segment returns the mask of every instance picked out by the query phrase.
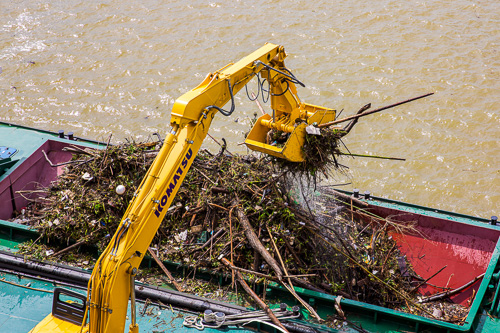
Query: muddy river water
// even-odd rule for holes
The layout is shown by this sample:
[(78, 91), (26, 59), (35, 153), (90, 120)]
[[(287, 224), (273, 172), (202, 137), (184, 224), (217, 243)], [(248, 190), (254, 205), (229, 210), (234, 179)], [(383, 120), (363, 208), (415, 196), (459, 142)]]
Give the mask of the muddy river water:
[[(346, 175), (333, 175), (329, 180), (330, 184), (351, 182), (345, 189), (369, 190), (375, 195), (488, 218), (499, 213), (500, 187), (500, 114), (498, 104), (500, 89), (500, 2), (491, 0), (382, 1), (264, 1), (260, 0), (202, 1), (103, 0), (27, 1), (14, 0), (0, 2), (0, 120), (50, 130), (72, 131), (78, 136), (106, 140), (111, 133), (115, 142), (131, 137), (142, 141), (154, 132), (165, 133), (169, 128), (170, 110), (176, 98), (201, 82), (205, 75), (241, 58), (267, 42), (283, 45), (288, 53), (287, 65), (306, 86), (298, 91), (304, 102), (345, 110), (342, 115), (351, 115), (368, 102), (375, 108), (434, 91), (433, 96), (362, 119), (344, 142), (352, 153), (400, 157), (407, 161), (391, 161), (363, 158), (343, 158), (341, 162), (351, 168)], [(226, 138), (232, 152), (246, 153), (244, 146), (238, 145), (249, 128), (249, 118), (258, 110), (243, 92), (236, 96), (236, 112), (228, 118), (218, 114), (209, 133), (217, 139)], [(216, 151), (217, 147), (209, 138), (204, 145)]]

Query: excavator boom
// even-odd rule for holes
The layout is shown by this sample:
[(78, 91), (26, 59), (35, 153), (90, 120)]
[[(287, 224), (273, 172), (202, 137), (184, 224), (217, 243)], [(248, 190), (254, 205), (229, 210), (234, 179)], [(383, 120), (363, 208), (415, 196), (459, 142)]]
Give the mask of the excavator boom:
[[(201, 84), (186, 93), (176, 100), (171, 113), (172, 130), (167, 135), (161, 149), (135, 194), (116, 232), (94, 267), (88, 288), (85, 308), (82, 312), (82, 317), (73, 318), (73, 325), (59, 313), (52, 313), (31, 332), (124, 332), (129, 297), (134, 302), (134, 276), (158, 228), (182, 183), (209, 130), (212, 121), (217, 111), (228, 116), (234, 111), (234, 95), (244, 87), (253, 77), (260, 75), (269, 82), (272, 114), (260, 117), (249, 135), (246, 143), (250, 148), (293, 161), (303, 161), (302, 148), (305, 135), (305, 128), (308, 124), (332, 121), (335, 117), (335, 110), (302, 103), (296, 94), (296, 84), (301, 84), (284, 65), (286, 55), (283, 46), (269, 44), (265, 45), (236, 63), (228, 65), (216, 72), (208, 75)], [(266, 136), (269, 131), (280, 131), (289, 136), (283, 147), (279, 148), (267, 142)], [(133, 313), (129, 332), (139, 332)], [(222, 108), (230, 101), (232, 106), (228, 112)], [(131, 304), (134, 311), (136, 304)]]

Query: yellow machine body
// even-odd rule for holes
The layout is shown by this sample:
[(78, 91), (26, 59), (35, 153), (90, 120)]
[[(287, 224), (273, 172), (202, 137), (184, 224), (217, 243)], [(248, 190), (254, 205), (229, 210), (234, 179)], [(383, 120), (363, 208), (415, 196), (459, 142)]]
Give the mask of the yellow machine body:
[[(82, 327), (61, 319), (55, 317), (51, 313), (41, 321), (38, 325), (28, 333), (37, 332), (49, 332), (58, 333), (77, 332), (81, 332)], [(87, 330), (83, 328), (82, 333), (87, 332)]]
[[(185, 177), (208, 132), (212, 120), (217, 112), (228, 113), (222, 107), (258, 73), (269, 82), (273, 115), (262, 116), (255, 124), (246, 142), (250, 148), (292, 161), (303, 161), (302, 148), (305, 136), (305, 129), (309, 124), (329, 122), (335, 118), (335, 110), (302, 103), (297, 96), (294, 78), (284, 65), (285, 53), (283, 46), (266, 44), (253, 53), (234, 64), (230, 64), (216, 72), (208, 75), (200, 85), (180, 97), (174, 104), (171, 115), (172, 130), (167, 135), (161, 149), (142, 182), (136, 190), (134, 196), (116, 232), (96, 263), (88, 285), (85, 316), (82, 320), (83, 327), (72, 324), (50, 315), (30, 332), (86, 332), (95, 333), (124, 331), (129, 299), (131, 300), (131, 310), (135, 311), (134, 276), (148, 248)], [(290, 133), (288, 140), (281, 149), (266, 143), (266, 134), (271, 130)], [(128, 331), (134, 333), (139, 330), (132, 313), (132, 324), (128, 327)]]

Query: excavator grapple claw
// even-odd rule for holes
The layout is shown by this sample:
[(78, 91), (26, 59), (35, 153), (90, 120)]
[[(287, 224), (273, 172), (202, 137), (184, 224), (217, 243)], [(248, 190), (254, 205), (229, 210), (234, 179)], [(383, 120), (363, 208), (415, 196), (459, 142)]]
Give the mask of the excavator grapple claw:
[(251, 149), (293, 162), (303, 162), (304, 158), (303, 147), (305, 142), (306, 132), (306, 126), (313, 125), (329, 122), (335, 119), (335, 110), (320, 107), (307, 104), (302, 104), (301, 109), (296, 113), (303, 116), (293, 119), (288, 115), (284, 115), (278, 119), (273, 120), (271, 115), (265, 114), (258, 118), (248, 135), (245, 141), (246, 146)]

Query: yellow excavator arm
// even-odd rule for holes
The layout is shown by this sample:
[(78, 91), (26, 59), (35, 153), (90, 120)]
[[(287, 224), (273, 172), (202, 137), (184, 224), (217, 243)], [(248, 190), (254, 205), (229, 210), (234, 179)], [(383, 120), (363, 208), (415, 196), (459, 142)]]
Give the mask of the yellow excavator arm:
[[(308, 124), (329, 122), (335, 118), (335, 111), (301, 102), (297, 95), (296, 84), (301, 84), (284, 65), (286, 55), (283, 47), (269, 43), (236, 63), (228, 65), (216, 72), (208, 75), (199, 86), (186, 93), (176, 100), (172, 110), (171, 121), (172, 130), (167, 135), (161, 149), (135, 194), (115, 234), (95, 265), (89, 282), (86, 301), (81, 312), (81, 317), (72, 318), (72, 324), (62, 315), (54, 312), (32, 330), (32, 332), (124, 332), (129, 298), (131, 299), (132, 318), (129, 332), (138, 332), (138, 326), (135, 321), (135, 309), (134, 276), (143, 258), (165, 215), (195, 158), (217, 111), (229, 116), (234, 110), (234, 95), (244, 87), (254, 76), (259, 75), (269, 82), (272, 115), (265, 115), (259, 118), (246, 139), (246, 143), (250, 148), (292, 161), (303, 161), (302, 148), (305, 136), (305, 128)], [(284, 146), (279, 148), (267, 142), (266, 135), (271, 130), (288, 133), (288, 139)], [(232, 106), (230, 110), (221, 109), (230, 101)]]

